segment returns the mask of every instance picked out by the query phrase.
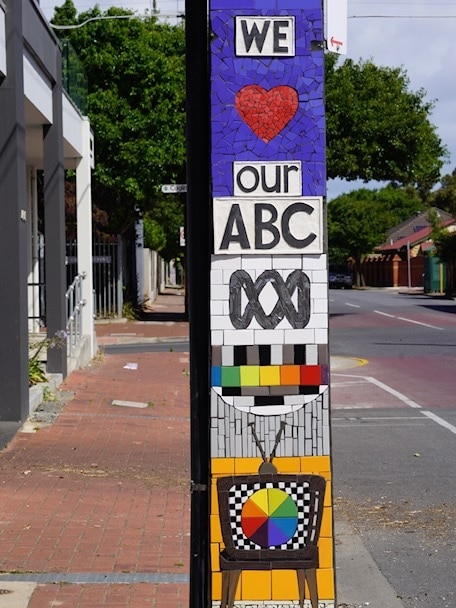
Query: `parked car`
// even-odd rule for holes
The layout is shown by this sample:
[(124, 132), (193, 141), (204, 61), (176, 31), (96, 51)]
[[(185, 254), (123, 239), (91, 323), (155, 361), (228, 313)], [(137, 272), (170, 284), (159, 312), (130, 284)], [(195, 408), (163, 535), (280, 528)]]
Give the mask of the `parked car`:
[(340, 264), (329, 264), (329, 270), (328, 274), (329, 288), (343, 288), (348, 289), (352, 288), (353, 281), (351, 272), (347, 265)]

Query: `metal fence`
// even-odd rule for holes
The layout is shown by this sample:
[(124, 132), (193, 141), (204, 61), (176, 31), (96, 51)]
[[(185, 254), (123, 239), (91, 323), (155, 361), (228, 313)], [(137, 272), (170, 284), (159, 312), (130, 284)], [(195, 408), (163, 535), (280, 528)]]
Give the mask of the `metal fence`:
[[(119, 237), (116, 242), (97, 241), (93, 243), (93, 261), (94, 313), (97, 318), (107, 318), (118, 317), (122, 315), (123, 301), (122, 241)], [(77, 274), (77, 241), (67, 243), (66, 265), (67, 269), (67, 285), (71, 284)]]
[(83, 296), (83, 281), (86, 277), (86, 272), (76, 275), (72, 283), (65, 293), (67, 308), (67, 321), (66, 326), (68, 355), (72, 357), (74, 350), (78, 345), (81, 339), (82, 335), (81, 329), (82, 325), (81, 315), (83, 306), (87, 303)]
[(95, 299), (94, 306), (96, 317), (101, 318), (120, 317), (122, 314), (123, 303), (122, 250), (122, 242), (120, 237), (116, 243), (95, 242), (93, 248), (93, 271), (94, 291)]

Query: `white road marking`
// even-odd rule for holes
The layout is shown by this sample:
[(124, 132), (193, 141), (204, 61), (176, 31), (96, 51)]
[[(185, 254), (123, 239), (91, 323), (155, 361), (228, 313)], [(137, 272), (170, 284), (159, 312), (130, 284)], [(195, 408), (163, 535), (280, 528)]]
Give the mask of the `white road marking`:
[(422, 322), (407, 318), (394, 315), (380, 311), (376, 310), (372, 311), (375, 313), (386, 317), (395, 319), (411, 323), (430, 328), (438, 330), (443, 330), (443, 328)]
[(332, 388), (339, 387), (343, 387), (357, 385), (365, 384), (365, 380), (352, 380), (354, 381), (340, 382), (331, 382), (331, 386)]
[(433, 413), (428, 411), (422, 411), (422, 414), (428, 417), (443, 427), (449, 430), (453, 433), (456, 434), (456, 427)]
[(439, 330), (443, 330), (443, 328), (431, 325), (432, 324), (429, 324), (406, 318), (400, 317), (396, 317), (400, 320), (426, 327)]
[(395, 316), (381, 311), (375, 310), (373, 312), (380, 315), (391, 318), (396, 318)]
[[(422, 415), (427, 417), (446, 429), (455, 434), (456, 434), (456, 427), (437, 415), (429, 411), (421, 410), (422, 406), (407, 397), (403, 394), (382, 382), (370, 376), (365, 376), (342, 374), (333, 374), (333, 375), (363, 379), (375, 385), (396, 397), (411, 408), (420, 409)], [(335, 406), (334, 409), (359, 409), (356, 407), (344, 407), (344, 408)], [(385, 418), (383, 419), (395, 419), (395, 417)], [(381, 417), (377, 418), (381, 420)]]
[[(421, 422), (422, 423), (413, 422), (409, 422), (402, 424), (400, 424), (401, 428), (403, 426), (411, 426), (415, 427), (419, 426), (423, 427), (426, 423), (422, 417), (420, 418)], [(339, 423), (337, 424), (338, 428), (359, 428), (359, 421), (357, 424), (353, 423), (343, 424), (345, 423)], [(391, 424), (390, 423), (386, 424), (376, 423), (374, 428), (382, 427), (386, 427), (391, 428)], [(367, 418), (364, 422), (368, 422)]]
[(356, 305), (351, 303), (344, 303), (348, 306), (356, 308), (360, 308), (360, 305)]
[(421, 409), (421, 405), (418, 404), (403, 394), (389, 386), (378, 380), (372, 377), (366, 377), (368, 381), (394, 396), (396, 397), (407, 405), (413, 408)]
[(333, 374), (333, 375), (362, 379), (375, 385), (394, 396), (403, 402), (410, 407), (415, 408), (421, 409), (421, 406), (398, 391), (378, 380), (372, 377), (368, 376), (353, 375), (343, 374)]

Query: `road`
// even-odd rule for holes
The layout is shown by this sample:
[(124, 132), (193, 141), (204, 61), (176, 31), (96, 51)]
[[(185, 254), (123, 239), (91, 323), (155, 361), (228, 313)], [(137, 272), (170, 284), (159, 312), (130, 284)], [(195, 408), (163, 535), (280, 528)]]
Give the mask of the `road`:
[(333, 460), (336, 530), (338, 520), (350, 523), (358, 533), (377, 564), (407, 608), (456, 608), (456, 308), (456, 302), (419, 295), (402, 294), (389, 290), (330, 290), (330, 345), (332, 364), (331, 385)]

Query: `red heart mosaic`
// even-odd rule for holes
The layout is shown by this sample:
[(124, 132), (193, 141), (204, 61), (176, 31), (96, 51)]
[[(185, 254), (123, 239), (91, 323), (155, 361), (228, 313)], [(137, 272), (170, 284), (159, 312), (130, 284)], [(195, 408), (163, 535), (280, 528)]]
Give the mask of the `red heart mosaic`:
[(241, 117), (257, 136), (267, 143), (280, 133), (295, 115), (298, 108), (298, 95), (295, 89), (291, 87), (283, 85), (272, 88), (268, 91), (258, 85), (249, 85), (240, 89), (236, 95), (235, 104), (238, 111)]

